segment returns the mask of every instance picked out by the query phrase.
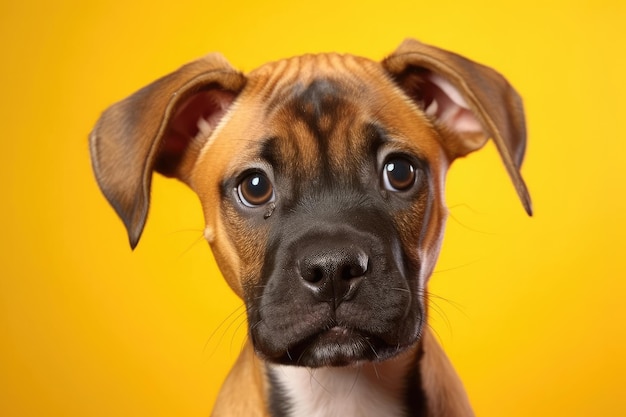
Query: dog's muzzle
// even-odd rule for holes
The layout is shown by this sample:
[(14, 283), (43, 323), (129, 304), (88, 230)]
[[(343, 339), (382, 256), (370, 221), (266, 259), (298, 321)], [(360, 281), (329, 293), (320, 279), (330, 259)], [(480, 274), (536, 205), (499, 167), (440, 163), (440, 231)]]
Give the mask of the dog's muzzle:
[(418, 281), (419, 265), (412, 264), (402, 249), (390, 217), (379, 211), (370, 209), (345, 212), (337, 218), (320, 220), (299, 217), (287, 218), (273, 234), (262, 276), (262, 283), (251, 290), (247, 301), (251, 337), (257, 353), (266, 359), (278, 363), (313, 367), (328, 366), (343, 366), (366, 360), (373, 361), (389, 358), (413, 343), (419, 338), (423, 316), (423, 303)]

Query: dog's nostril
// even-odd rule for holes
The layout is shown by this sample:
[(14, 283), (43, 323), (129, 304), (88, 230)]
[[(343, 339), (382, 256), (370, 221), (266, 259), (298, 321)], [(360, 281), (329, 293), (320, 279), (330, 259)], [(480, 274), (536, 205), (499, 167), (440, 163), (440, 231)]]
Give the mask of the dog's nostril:
[(325, 274), (322, 268), (318, 267), (312, 267), (301, 271), (302, 278), (306, 281), (310, 283), (316, 283), (320, 282), (324, 278)]
[(359, 256), (359, 258), (354, 260), (343, 267), (341, 274), (341, 278), (344, 280), (349, 280), (360, 277), (364, 276), (367, 271), (368, 262), (367, 257), (363, 256)]

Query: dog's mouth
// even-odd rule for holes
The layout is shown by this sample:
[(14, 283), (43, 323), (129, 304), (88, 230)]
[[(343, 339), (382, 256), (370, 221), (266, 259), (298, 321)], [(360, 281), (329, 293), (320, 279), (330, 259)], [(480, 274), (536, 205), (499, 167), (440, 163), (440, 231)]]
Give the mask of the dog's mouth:
[(380, 338), (359, 330), (339, 326), (335, 326), (312, 335), (298, 342), (292, 346), (280, 357), (275, 360), (279, 363), (310, 367), (341, 366), (353, 365), (363, 361), (375, 361), (389, 356), (387, 344)]

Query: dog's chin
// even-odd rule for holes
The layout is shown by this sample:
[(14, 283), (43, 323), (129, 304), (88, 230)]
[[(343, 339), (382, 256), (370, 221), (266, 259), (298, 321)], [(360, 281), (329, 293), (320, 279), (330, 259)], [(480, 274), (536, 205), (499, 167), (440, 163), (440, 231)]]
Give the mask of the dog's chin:
[(355, 330), (339, 327), (335, 327), (317, 333), (293, 345), (283, 355), (273, 358), (272, 362), (283, 364), (315, 368), (322, 367), (341, 367), (355, 365), (365, 361), (378, 361), (390, 358), (399, 352), (398, 346), (390, 346), (380, 338)]

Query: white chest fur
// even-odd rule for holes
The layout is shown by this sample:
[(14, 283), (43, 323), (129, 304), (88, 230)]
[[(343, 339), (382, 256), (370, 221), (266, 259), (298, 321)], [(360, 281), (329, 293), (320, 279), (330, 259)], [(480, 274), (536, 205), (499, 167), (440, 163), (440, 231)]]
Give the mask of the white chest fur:
[(404, 415), (404, 381), (394, 372), (390, 374), (384, 365), (365, 364), (359, 366), (336, 368), (326, 368), (312, 369), (300, 367), (273, 365), (269, 366), (281, 390), (286, 396), (290, 404), (290, 416), (325, 417), (398, 417)]

